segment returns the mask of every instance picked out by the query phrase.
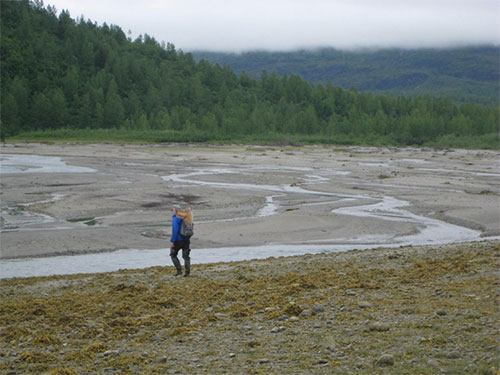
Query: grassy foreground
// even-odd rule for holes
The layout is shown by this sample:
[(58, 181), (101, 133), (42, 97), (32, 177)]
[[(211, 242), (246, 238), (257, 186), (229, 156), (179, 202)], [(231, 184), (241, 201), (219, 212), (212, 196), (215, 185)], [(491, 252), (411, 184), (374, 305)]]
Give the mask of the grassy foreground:
[(0, 280), (0, 372), (7, 374), (189, 374), (293, 374), (499, 374), (499, 271), (500, 241), (486, 242), (435, 247), (410, 247), (281, 258), (266, 260), (193, 266), (192, 276), (188, 278), (173, 278), (173, 266), (101, 274)]

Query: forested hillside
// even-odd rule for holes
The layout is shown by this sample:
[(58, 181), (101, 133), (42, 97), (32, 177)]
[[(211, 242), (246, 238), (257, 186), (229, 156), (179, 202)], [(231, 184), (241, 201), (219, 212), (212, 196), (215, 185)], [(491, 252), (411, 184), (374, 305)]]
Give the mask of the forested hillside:
[(223, 65), (228, 64), (238, 73), (244, 71), (251, 76), (259, 75), (262, 70), (275, 71), (281, 75), (294, 73), (300, 75), (306, 80), (317, 83), (329, 82), (347, 89), (354, 87), (361, 91), (379, 92), (408, 95), (429, 95), (439, 97), (448, 96), (457, 101), (475, 101), (485, 103), (497, 104), (499, 100), (499, 75), (500, 49), (496, 46), (473, 47), (438, 49), (419, 49), (409, 50), (399, 49), (344, 51), (328, 48), (315, 50), (287, 52), (250, 52), (238, 54), (205, 52), (192, 53), (196, 60), (202, 59)]
[(196, 62), (191, 54), (176, 50), (173, 44), (165, 45), (146, 35), (131, 41), (118, 26), (94, 23), (84, 19), (73, 20), (68, 12), (59, 13), (50, 6), (46, 8), (38, 1), (1, 1), (1, 136), (6, 137), (20, 134), (17, 139), (29, 138), (28, 133), (67, 134), (110, 136), (118, 132), (129, 137), (159, 141), (266, 141), (289, 140), (307, 142), (415, 145), (428, 144), (453, 146), (498, 147), (498, 133), (499, 115), (498, 106), (488, 106), (472, 103), (457, 104), (448, 99), (434, 99), (430, 97), (393, 97), (348, 90), (329, 84), (312, 84), (297, 75), (262, 74), (256, 79), (244, 73), (238, 75), (228, 66), (214, 65), (204, 60)]

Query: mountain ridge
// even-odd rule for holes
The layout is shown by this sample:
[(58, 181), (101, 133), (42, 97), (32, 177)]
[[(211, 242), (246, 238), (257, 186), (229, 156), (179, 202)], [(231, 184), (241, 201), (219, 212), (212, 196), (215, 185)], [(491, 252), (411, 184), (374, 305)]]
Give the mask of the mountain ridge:
[(457, 101), (466, 101), (471, 100), (482, 103), (494, 104), (499, 102), (499, 72), (500, 50), (498, 46), (488, 45), (437, 49), (433, 48), (411, 49), (394, 48), (386, 49), (339, 50), (334, 48), (304, 49), (286, 52), (252, 51), (241, 53), (226, 53), (202, 51), (193, 51), (192, 55), (198, 61), (203, 59), (213, 63), (230, 66), (238, 75), (244, 71), (251, 76), (257, 76), (264, 70), (282, 75), (298, 74), (308, 81), (316, 83), (330, 82), (346, 89), (355, 88), (361, 91), (365, 91), (398, 95), (429, 95), (437, 97), (448, 96)]

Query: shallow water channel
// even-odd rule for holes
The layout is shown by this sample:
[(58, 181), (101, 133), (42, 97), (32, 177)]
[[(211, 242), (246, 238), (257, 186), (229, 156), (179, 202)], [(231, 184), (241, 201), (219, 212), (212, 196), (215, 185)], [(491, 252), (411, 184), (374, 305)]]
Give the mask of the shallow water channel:
[[(478, 240), (480, 236), (480, 232), (423, 216), (416, 215), (405, 209), (411, 203), (388, 196), (382, 196), (377, 203), (363, 204), (335, 209), (330, 212), (339, 215), (345, 215), (411, 223), (418, 229), (414, 234), (397, 237), (381, 234), (376, 236), (354, 239), (338, 239), (317, 241), (304, 245), (269, 245), (265, 246), (198, 249), (192, 251), (192, 264), (237, 261), (273, 257), (345, 251), (353, 249), (364, 249), (380, 247), (395, 247), (407, 245), (429, 245)], [(158, 266), (171, 265), (168, 249), (129, 249), (118, 251), (77, 255), (0, 260), (0, 278), (40, 276), (64, 274), (107, 272), (122, 269), (137, 269)], [(286, 185), (265, 185), (222, 182), (210, 182), (199, 180), (200, 176), (234, 173), (240, 172), (229, 167), (225, 169), (211, 168), (194, 170), (187, 173), (162, 176), (163, 180), (170, 183), (192, 184), (215, 187), (223, 189), (257, 190), (269, 193), (265, 205), (257, 212), (256, 216), (267, 216), (275, 214), (278, 206), (274, 199), (290, 194), (319, 195), (352, 202), (373, 202), (374, 197), (328, 193)], [(0, 174), (23, 173), (93, 173), (93, 169), (68, 165), (59, 158), (34, 155), (5, 155), (0, 155), (1, 165)], [(323, 176), (311, 175), (307, 178), (315, 183), (320, 184), (329, 180)], [(331, 175), (349, 173), (341, 171), (331, 171)], [(260, 168), (254, 165), (253, 170)]]

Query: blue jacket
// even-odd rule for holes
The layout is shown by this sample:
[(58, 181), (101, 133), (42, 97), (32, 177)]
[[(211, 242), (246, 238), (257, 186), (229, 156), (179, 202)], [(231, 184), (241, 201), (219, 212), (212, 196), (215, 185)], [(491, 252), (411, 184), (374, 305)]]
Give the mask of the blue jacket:
[(172, 216), (172, 235), (170, 241), (171, 242), (175, 242), (184, 240), (182, 236), (180, 235), (180, 231), (182, 223), (182, 219), (177, 217), (175, 213)]

